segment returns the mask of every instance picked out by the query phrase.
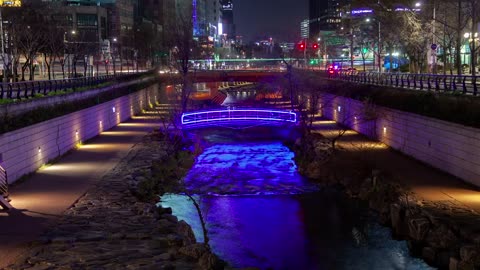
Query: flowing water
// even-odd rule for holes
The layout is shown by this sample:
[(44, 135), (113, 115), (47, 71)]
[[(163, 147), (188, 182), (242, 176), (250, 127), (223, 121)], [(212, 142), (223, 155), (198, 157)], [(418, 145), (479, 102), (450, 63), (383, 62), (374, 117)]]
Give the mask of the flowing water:
[[(431, 269), (421, 260), (410, 256), (405, 242), (392, 240), (389, 229), (376, 224), (368, 211), (356, 202), (344, 197), (340, 191), (321, 189), (302, 178), (297, 171), (292, 152), (277, 140), (267, 140), (273, 136), (255, 136), (266, 132), (252, 131), (247, 134), (238, 134), (240, 131), (210, 130), (202, 134), (211, 144), (197, 159), (196, 163), (185, 179), (186, 186), (199, 202), (207, 224), (211, 247), (215, 253), (234, 267), (256, 267), (263, 269)], [(198, 215), (193, 205), (184, 195), (169, 194), (161, 198), (163, 207), (172, 207), (174, 215), (190, 224), (199, 242), (204, 241)]]

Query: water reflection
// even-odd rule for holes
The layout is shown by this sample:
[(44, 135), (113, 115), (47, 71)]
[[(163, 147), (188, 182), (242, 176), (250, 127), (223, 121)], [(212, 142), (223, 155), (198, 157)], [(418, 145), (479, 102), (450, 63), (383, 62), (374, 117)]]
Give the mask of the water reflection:
[[(200, 201), (202, 211), (206, 217), (211, 246), (216, 253), (234, 267), (258, 267), (262, 269), (425, 269), (431, 269), (420, 260), (409, 256), (405, 242), (392, 240), (388, 229), (379, 226), (372, 222), (368, 222), (366, 215), (358, 206), (350, 203), (335, 192), (325, 191), (306, 195), (236, 196), (207, 196), (197, 197)], [(203, 241), (200, 224), (196, 211), (186, 197), (179, 195), (170, 195), (162, 198), (162, 206), (173, 207), (173, 214), (191, 224), (198, 241)], [(351, 233), (353, 227), (367, 233), (367, 242), (363, 245), (357, 245)]]
[[(430, 269), (423, 261), (410, 257), (405, 242), (391, 240), (389, 229), (378, 226), (369, 220), (366, 210), (334, 190), (320, 190), (299, 176), (293, 161), (293, 155), (288, 148), (277, 142), (238, 143), (226, 142), (222, 139), (223, 144), (214, 145), (206, 149), (187, 176), (185, 181), (188, 189), (195, 193), (206, 219), (212, 250), (234, 267), (257, 267), (264, 269)], [(203, 241), (199, 219), (193, 205), (184, 195), (168, 195), (162, 197), (162, 207), (172, 207), (174, 214), (191, 225), (198, 241)], [(357, 232), (361, 237), (356, 237), (352, 231)]]

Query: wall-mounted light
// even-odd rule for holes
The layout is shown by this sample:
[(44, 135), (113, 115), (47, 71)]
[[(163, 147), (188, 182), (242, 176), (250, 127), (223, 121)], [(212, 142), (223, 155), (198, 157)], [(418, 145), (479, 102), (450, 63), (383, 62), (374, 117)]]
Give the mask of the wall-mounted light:
[(383, 128), (383, 132), (386, 133), (387, 131), (387, 127), (385, 125)]
[(341, 112), (342, 107), (340, 106), (338, 106), (337, 109), (338, 112)]
[(38, 153), (41, 153), (41, 147), (38, 147)]
[(79, 135), (79, 131), (77, 129), (75, 132), (76, 137), (77, 136)]
[(357, 120), (357, 116), (354, 116), (354, 120)]
[(115, 113), (116, 109), (115, 107), (112, 107), (112, 112)]

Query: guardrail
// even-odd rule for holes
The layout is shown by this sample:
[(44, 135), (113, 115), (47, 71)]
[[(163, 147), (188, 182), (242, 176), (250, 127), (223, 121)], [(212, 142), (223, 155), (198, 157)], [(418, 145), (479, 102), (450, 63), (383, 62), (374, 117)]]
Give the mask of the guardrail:
[(2, 196), (7, 199), (9, 195), (8, 186), (8, 179), (6, 170), (1, 166), (0, 167), (0, 196)]
[(468, 94), (476, 96), (479, 94), (478, 90), (480, 86), (480, 77), (464, 75), (447, 75), (425, 74), (392, 73), (363, 72), (342, 71), (336, 74), (329, 75), (329, 77), (358, 83), (387, 86), (401, 88), (419, 90), (429, 90), (445, 92)]
[(0, 83), (0, 99), (19, 99), (17, 100), (32, 98), (39, 94), (46, 95), (52, 92), (56, 92), (70, 90), (74, 91), (79, 88), (97, 85), (111, 81), (120, 82), (132, 80), (146, 73), (145, 72), (141, 73), (128, 74), (116, 75), (105, 75), (94, 77), (87, 77), (55, 80), (33, 81), (28, 81), (9, 83)]

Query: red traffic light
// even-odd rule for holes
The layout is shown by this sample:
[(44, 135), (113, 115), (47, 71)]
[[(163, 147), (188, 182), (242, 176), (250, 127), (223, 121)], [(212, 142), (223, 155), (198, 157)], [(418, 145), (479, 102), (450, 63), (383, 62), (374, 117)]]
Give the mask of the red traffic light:
[(316, 50), (317, 48), (318, 50), (318, 46), (319, 47), (317, 43), (314, 43), (312, 46), (312, 48)]
[(303, 43), (302, 43), (298, 44), (299, 51), (300, 50), (304, 50), (305, 48), (305, 44)]

